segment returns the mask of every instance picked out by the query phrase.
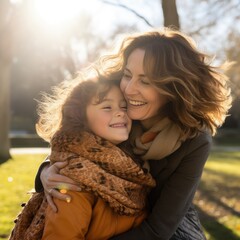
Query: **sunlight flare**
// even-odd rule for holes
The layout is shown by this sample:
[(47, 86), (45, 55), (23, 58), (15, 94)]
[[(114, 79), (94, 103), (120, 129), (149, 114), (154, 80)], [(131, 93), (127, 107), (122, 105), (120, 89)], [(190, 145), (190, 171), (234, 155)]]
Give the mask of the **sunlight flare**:
[(59, 189), (60, 193), (65, 194), (67, 193), (67, 189), (60, 189), (60, 191)]
[(48, 25), (59, 26), (67, 24), (67, 23), (75, 18), (79, 13), (81, 9), (81, 2), (83, 5), (83, 1), (73, 0), (35, 0), (34, 5), (35, 10), (37, 14), (44, 23)]
[(8, 182), (13, 182), (13, 177), (9, 176), (8, 178)]

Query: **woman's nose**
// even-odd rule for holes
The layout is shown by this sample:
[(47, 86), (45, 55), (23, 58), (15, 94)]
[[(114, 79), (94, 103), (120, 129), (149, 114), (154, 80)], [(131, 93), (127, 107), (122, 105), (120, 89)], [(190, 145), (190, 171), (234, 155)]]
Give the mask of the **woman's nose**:
[(133, 79), (128, 82), (127, 83), (125, 89), (125, 94), (130, 94), (128, 95), (132, 94), (135, 94), (137, 92), (137, 88), (136, 81), (134, 81)]

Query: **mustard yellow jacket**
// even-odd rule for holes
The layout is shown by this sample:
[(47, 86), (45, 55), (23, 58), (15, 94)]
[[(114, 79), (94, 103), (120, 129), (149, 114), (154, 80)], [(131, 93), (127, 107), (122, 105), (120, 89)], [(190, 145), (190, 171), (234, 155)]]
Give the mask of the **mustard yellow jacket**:
[(97, 197), (90, 193), (84, 192), (67, 192), (72, 196), (72, 201), (69, 203), (56, 199), (54, 201), (59, 211), (56, 213), (48, 206), (46, 214), (46, 221), (42, 240), (83, 240), (81, 239), (90, 240), (106, 240), (113, 236), (124, 232), (140, 224), (146, 216), (146, 212), (143, 212), (137, 216), (121, 216), (113, 211), (101, 198)]

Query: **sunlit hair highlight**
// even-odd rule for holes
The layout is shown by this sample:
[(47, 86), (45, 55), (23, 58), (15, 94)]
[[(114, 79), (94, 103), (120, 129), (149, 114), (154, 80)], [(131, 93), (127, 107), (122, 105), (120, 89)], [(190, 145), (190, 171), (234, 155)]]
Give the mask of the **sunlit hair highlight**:
[(141, 49), (145, 51), (143, 67), (146, 76), (154, 87), (156, 87), (160, 94), (167, 96), (169, 101), (166, 107), (167, 114), (171, 120), (177, 124), (182, 130), (182, 134), (188, 137), (192, 137), (202, 130), (209, 130), (214, 136), (216, 129), (222, 125), (226, 117), (232, 101), (227, 77), (224, 72), (231, 64), (226, 63), (220, 66), (214, 66), (212, 58), (198, 50), (193, 39), (178, 31), (165, 28), (158, 31), (153, 31), (127, 36), (123, 41), (117, 53), (102, 57), (98, 63), (99, 70), (105, 75), (109, 77), (114, 76), (121, 78), (129, 56), (136, 49)]

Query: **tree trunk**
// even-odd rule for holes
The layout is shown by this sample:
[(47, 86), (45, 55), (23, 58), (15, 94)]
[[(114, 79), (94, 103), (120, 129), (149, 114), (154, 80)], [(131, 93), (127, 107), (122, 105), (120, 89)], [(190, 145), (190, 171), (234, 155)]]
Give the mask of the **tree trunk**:
[(6, 161), (11, 158), (9, 150), (10, 150), (9, 130), (10, 120), (10, 116), (9, 112), (10, 108), (10, 95), (9, 91), (10, 79), (10, 64), (5, 63), (5, 65), (2, 61), (2, 59), (0, 59), (0, 83), (1, 87), (0, 94), (0, 164)]
[(162, 0), (162, 6), (164, 21), (164, 26), (167, 27), (171, 27), (175, 29), (180, 29), (180, 26), (178, 13), (177, 11), (176, 0)]
[(7, 19), (7, 15), (9, 12), (9, 5), (8, 1), (1, 1), (0, 8), (1, 8), (0, 13), (1, 17), (0, 18), (0, 33), (1, 37), (0, 42), (0, 164), (6, 161), (11, 158), (10, 153), (9, 127), (10, 123), (10, 76), (12, 56), (12, 34), (11, 28)]

